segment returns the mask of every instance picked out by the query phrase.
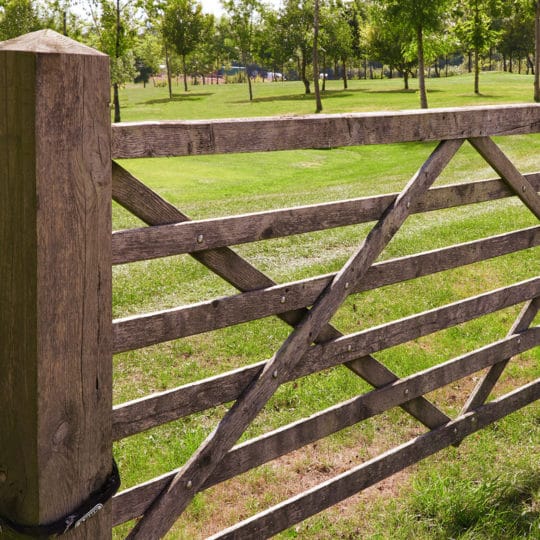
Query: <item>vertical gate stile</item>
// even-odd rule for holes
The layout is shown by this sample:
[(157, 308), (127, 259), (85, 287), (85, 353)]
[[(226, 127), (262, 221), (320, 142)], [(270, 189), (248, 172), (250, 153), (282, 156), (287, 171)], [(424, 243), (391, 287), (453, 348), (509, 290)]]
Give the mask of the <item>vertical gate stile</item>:
[(366, 272), (396, 233), (410, 213), (412, 204), (430, 187), (461, 146), (464, 140), (448, 140), (440, 143), (425, 163), (379, 220), (360, 247), (324, 291), (308, 313), (293, 331), (256, 380), (252, 382), (224, 417), (216, 429), (206, 440), (169, 485), (154, 502), (128, 537), (146, 540), (162, 537), (170, 528), (189, 503), (208, 477), (274, 393), (296, 360), (304, 354)]

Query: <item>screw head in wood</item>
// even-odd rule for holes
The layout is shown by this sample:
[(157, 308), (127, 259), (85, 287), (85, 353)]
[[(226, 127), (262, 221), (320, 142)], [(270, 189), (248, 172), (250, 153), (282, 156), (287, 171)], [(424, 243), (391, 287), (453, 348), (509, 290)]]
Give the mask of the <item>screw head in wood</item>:
[(286, 302), (286, 297), (284, 296), (283, 295), (280, 299), (280, 303), (283, 304)]
[(201, 234), (197, 236), (197, 243), (201, 244), (204, 240), (204, 236)]
[(348, 345), (347, 347), (347, 351), (350, 352), (352, 351), (352, 345)]
[(272, 373), (273, 378), (277, 378), (278, 374), (278, 370), (276, 370), (278, 369), (274, 370), (273, 375)]
[(407, 388), (404, 389), (404, 394), (407, 395), (409, 394), (409, 389)]
[(192, 483), (192, 482), (193, 481), (189, 480), (186, 485), (188, 489), (191, 489), (193, 484)]
[(522, 187), (522, 192), (525, 192), (526, 191), (526, 187), (524, 184)]
[(346, 290), (347, 289), (350, 287), (350, 283), (348, 282), (346, 282), (344, 286)]
[(411, 202), (409, 201), (407, 201), (406, 206), (407, 209), (409, 209), (411, 205)]

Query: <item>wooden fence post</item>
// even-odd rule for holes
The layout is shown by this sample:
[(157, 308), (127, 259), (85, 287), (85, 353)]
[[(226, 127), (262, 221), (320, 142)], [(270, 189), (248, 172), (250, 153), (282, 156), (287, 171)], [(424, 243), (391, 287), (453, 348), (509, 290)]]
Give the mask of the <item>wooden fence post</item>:
[[(109, 57), (46, 29), (0, 44), (0, 517), (25, 524), (46, 524), (67, 515), (103, 484), (111, 471), (112, 454), (111, 423), (112, 377), (111, 329), (111, 186)], [(107, 539), (111, 537), (110, 503), (65, 538)], [(20, 534), (3, 530), (1, 538), (22, 538)]]

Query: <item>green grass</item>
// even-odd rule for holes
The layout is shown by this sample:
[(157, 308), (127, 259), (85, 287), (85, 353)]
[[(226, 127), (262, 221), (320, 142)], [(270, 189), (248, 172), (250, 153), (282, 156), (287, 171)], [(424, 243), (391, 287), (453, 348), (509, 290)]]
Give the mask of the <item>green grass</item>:
[[(539, 460), (540, 444), (540, 404), (536, 403), (466, 440), (458, 449), (448, 449), (384, 483), (281, 534), (280, 538), (473, 539), (540, 538)], [(202, 218), (400, 191), (435, 146), (421, 143), (321, 150), (123, 161), (124, 166), (191, 217)], [(417, 423), (398, 410), (392, 410), (199, 495), (166, 538), (191, 540), (216, 531), (334, 475), (422, 432)], [(119, 403), (269, 358), (291, 331), (282, 322), (270, 318), (115, 356), (115, 403)], [(535, 249), (350, 297), (332, 320), (346, 334), (538, 275), (539, 250)], [(254, 104), (245, 100), (246, 89), (241, 85), (202, 86), (168, 100), (165, 89), (131, 87), (123, 90), (123, 120), (225, 117), (313, 112), (313, 101), (302, 96), (300, 83), (256, 84)], [(185, 255), (114, 268), (114, 317), (157, 310), (234, 293), (233, 288)], [(385, 259), (536, 225), (538, 221), (516, 200), (482, 204), (410, 217), (380, 258)], [(280, 283), (338, 270), (371, 228), (367, 224), (235, 247), (249, 261)], [(125, 439), (114, 446), (125, 489), (183, 464), (225, 413), (224, 406)], [(520, 310), (519, 305), (375, 355), (402, 377), (504, 337)], [(297, 380), (281, 387), (241, 440), (260, 434), (366, 391), (370, 387), (342, 367)], [(500, 74), (482, 74), (482, 97), (471, 95), (472, 79), (467, 76), (429, 81), (431, 106), (527, 101), (532, 91), (532, 78)], [(352, 81), (350, 91), (340, 92), (333, 81), (324, 112), (416, 107), (417, 95), (399, 91), (400, 81)], [(435, 185), (440, 185), (496, 176), (470, 146), (464, 146)], [(522, 171), (538, 170), (539, 136), (505, 137), (497, 140)], [(538, 347), (513, 361), (500, 384), (499, 394), (540, 376), (540, 351)], [(470, 377), (430, 395), (448, 414), (456, 414), (476, 381)], [(141, 226), (137, 219), (114, 205), (114, 229)], [(115, 539), (125, 536), (127, 527), (116, 528)]]
[[(296, 81), (286, 82), (260, 83), (254, 84), (254, 100), (249, 102), (247, 85), (239, 84), (204, 85), (192, 86), (186, 94), (181, 86), (173, 84), (173, 100), (169, 99), (167, 87), (154, 87), (151, 82), (145, 89), (139, 85), (129, 87), (121, 92), (122, 121), (215, 118), (310, 114), (315, 110), (314, 95), (304, 95), (303, 83)], [(472, 105), (488, 105), (532, 101), (533, 93), (533, 76), (490, 72), (481, 74), (480, 95), (475, 95), (473, 91), (473, 76), (469, 75), (427, 80), (428, 100), (430, 108)], [(342, 81), (327, 81), (327, 89), (323, 96), (323, 113), (357, 112), (379, 110), (419, 109), (419, 99), (416, 80), (411, 80), (411, 89), (405, 92), (401, 79), (376, 80), (350, 80), (348, 89), (344, 91)]]

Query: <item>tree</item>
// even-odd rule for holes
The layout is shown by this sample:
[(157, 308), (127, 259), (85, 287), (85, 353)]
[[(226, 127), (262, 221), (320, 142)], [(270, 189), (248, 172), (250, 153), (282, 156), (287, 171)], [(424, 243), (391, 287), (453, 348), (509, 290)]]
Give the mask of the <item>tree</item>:
[(49, 0), (44, 3), (43, 9), (44, 11), (43, 18), (44, 26), (51, 28), (64, 35), (76, 40), (82, 41), (83, 35), (83, 23), (72, 8), (78, 2), (71, 0)]
[(283, 23), (287, 29), (287, 47), (293, 57), (297, 60), (300, 77), (303, 82), (306, 94), (310, 94), (310, 80), (308, 76), (307, 69), (312, 60), (313, 40), (313, 5), (312, 0), (286, 0), (282, 15)]
[(539, 102), (540, 104), (540, 0), (536, 0), (536, 7), (534, 20), (535, 24), (535, 39), (534, 68), (534, 101)]
[(133, 11), (134, 7), (132, 0), (114, 0), (91, 0), (90, 10), (94, 25), (94, 35), (89, 38), (96, 41), (93, 45), (109, 55), (111, 68), (111, 81), (113, 88), (114, 122), (121, 122), (119, 95), (119, 86), (133, 80), (137, 73), (135, 66), (135, 55), (132, 49), (134, 43), (136, 32), (132, 24), (135, 19)]
[(263, 10), (262, 6), (258, 0), (222, 0), (222, 4), (228, 14), (229, 22), (229, 31), (240, 52), (241, 61), (246, 71), (250, 101), (253, 101), (253, 90), (248, 65), (252, 57), (254, 45), (255, 23), (261, 16)]
[(0, 5), (4, 8), (0, 14), (0, 40), (7, 40), (21, 35), (30, 32), (40, 29), (42, 26), (38, 16), (36, 8), (31, 0), (8, 0)]
[(135, 64), (138, 72), (135, 82), (142, 81), (145, 86), (150, 77), (158, 73), (160, 69), (160, 61), (162, 57), (162, 45), (160, 37), (154, 30), (148, 29), (145, 33), (140, 36), (134, 48), (136, 60)]
[(353, 54), (353, 20), (356, 16), (355, 11), (341, 1), (337, 0), (328, 4), (324, 12), (323, 24), (325, 37), (324, 42), (324, 47), (328, 55), (335, 60), (335, 63), (341, 62), (342, 68), (343, 87), (347, 90), (347, 64), (348, 60)]
[(399, 25), (395, 25), (392, 21), (388, 21), (385, 17), (386, 11), (381, 9), (375, 5), (370, 11), (370, 24), (364, 28), (364, 38), (366, 43), (367, 51), (371, 58), (389, 66), (390, 70), (397, 69), (403, 76), (405, 90), (409, 90), (409, 78), (416, 63), (415, 59), (411, 60), (407, 53), (410, 46), (410, 36), (408, 31)]
[(425, 82), (425, 69), (424, 38), (426, 33), (439, 31), (442, 27), (449, 6), (450, 0), (376, 0), (386, 11), (385, 15), (389, 21), (398, 26), (402, 26), (405, 30), (410, 32), (411, 38), (415, 40), (418, 65), (418, 75), (420, 99), (421, 108), (427, 108), (428, 106)]
[(323, 109), (322, 104), (319, 86), (319, 64), (318, 60), (319, 30), (319, 0), (315, 0), (314, 5), (313, 40), (313, 61), (314, 83), (316, 106), (316, 113), (320, 113)]
[(456, 33), (465, 49), (473, 51), (474, 59), (474, 92), (479, 95), (480, 55), (488, 51), (490, 47), (494, 44), (498, 36), (498, 32), (493, 29), (492, 20), (490, 13), (493, 4), (492, 0), (459, 0), (456, 13), (458, 18), (458, 23), (456, 27)]
[(184, 84), (184, 90), (188, 92), (187, 79), (187, 72), (186, 59), (188, 55), (194, 51), (201, 41), (209, 23), (208, 19), (202, 12), (202, 5), (194, 0), (170, 0), (165, 9), (163, 21), (163, 34), (166, 42), (171, 45), (182, 60), (182, 64)]

